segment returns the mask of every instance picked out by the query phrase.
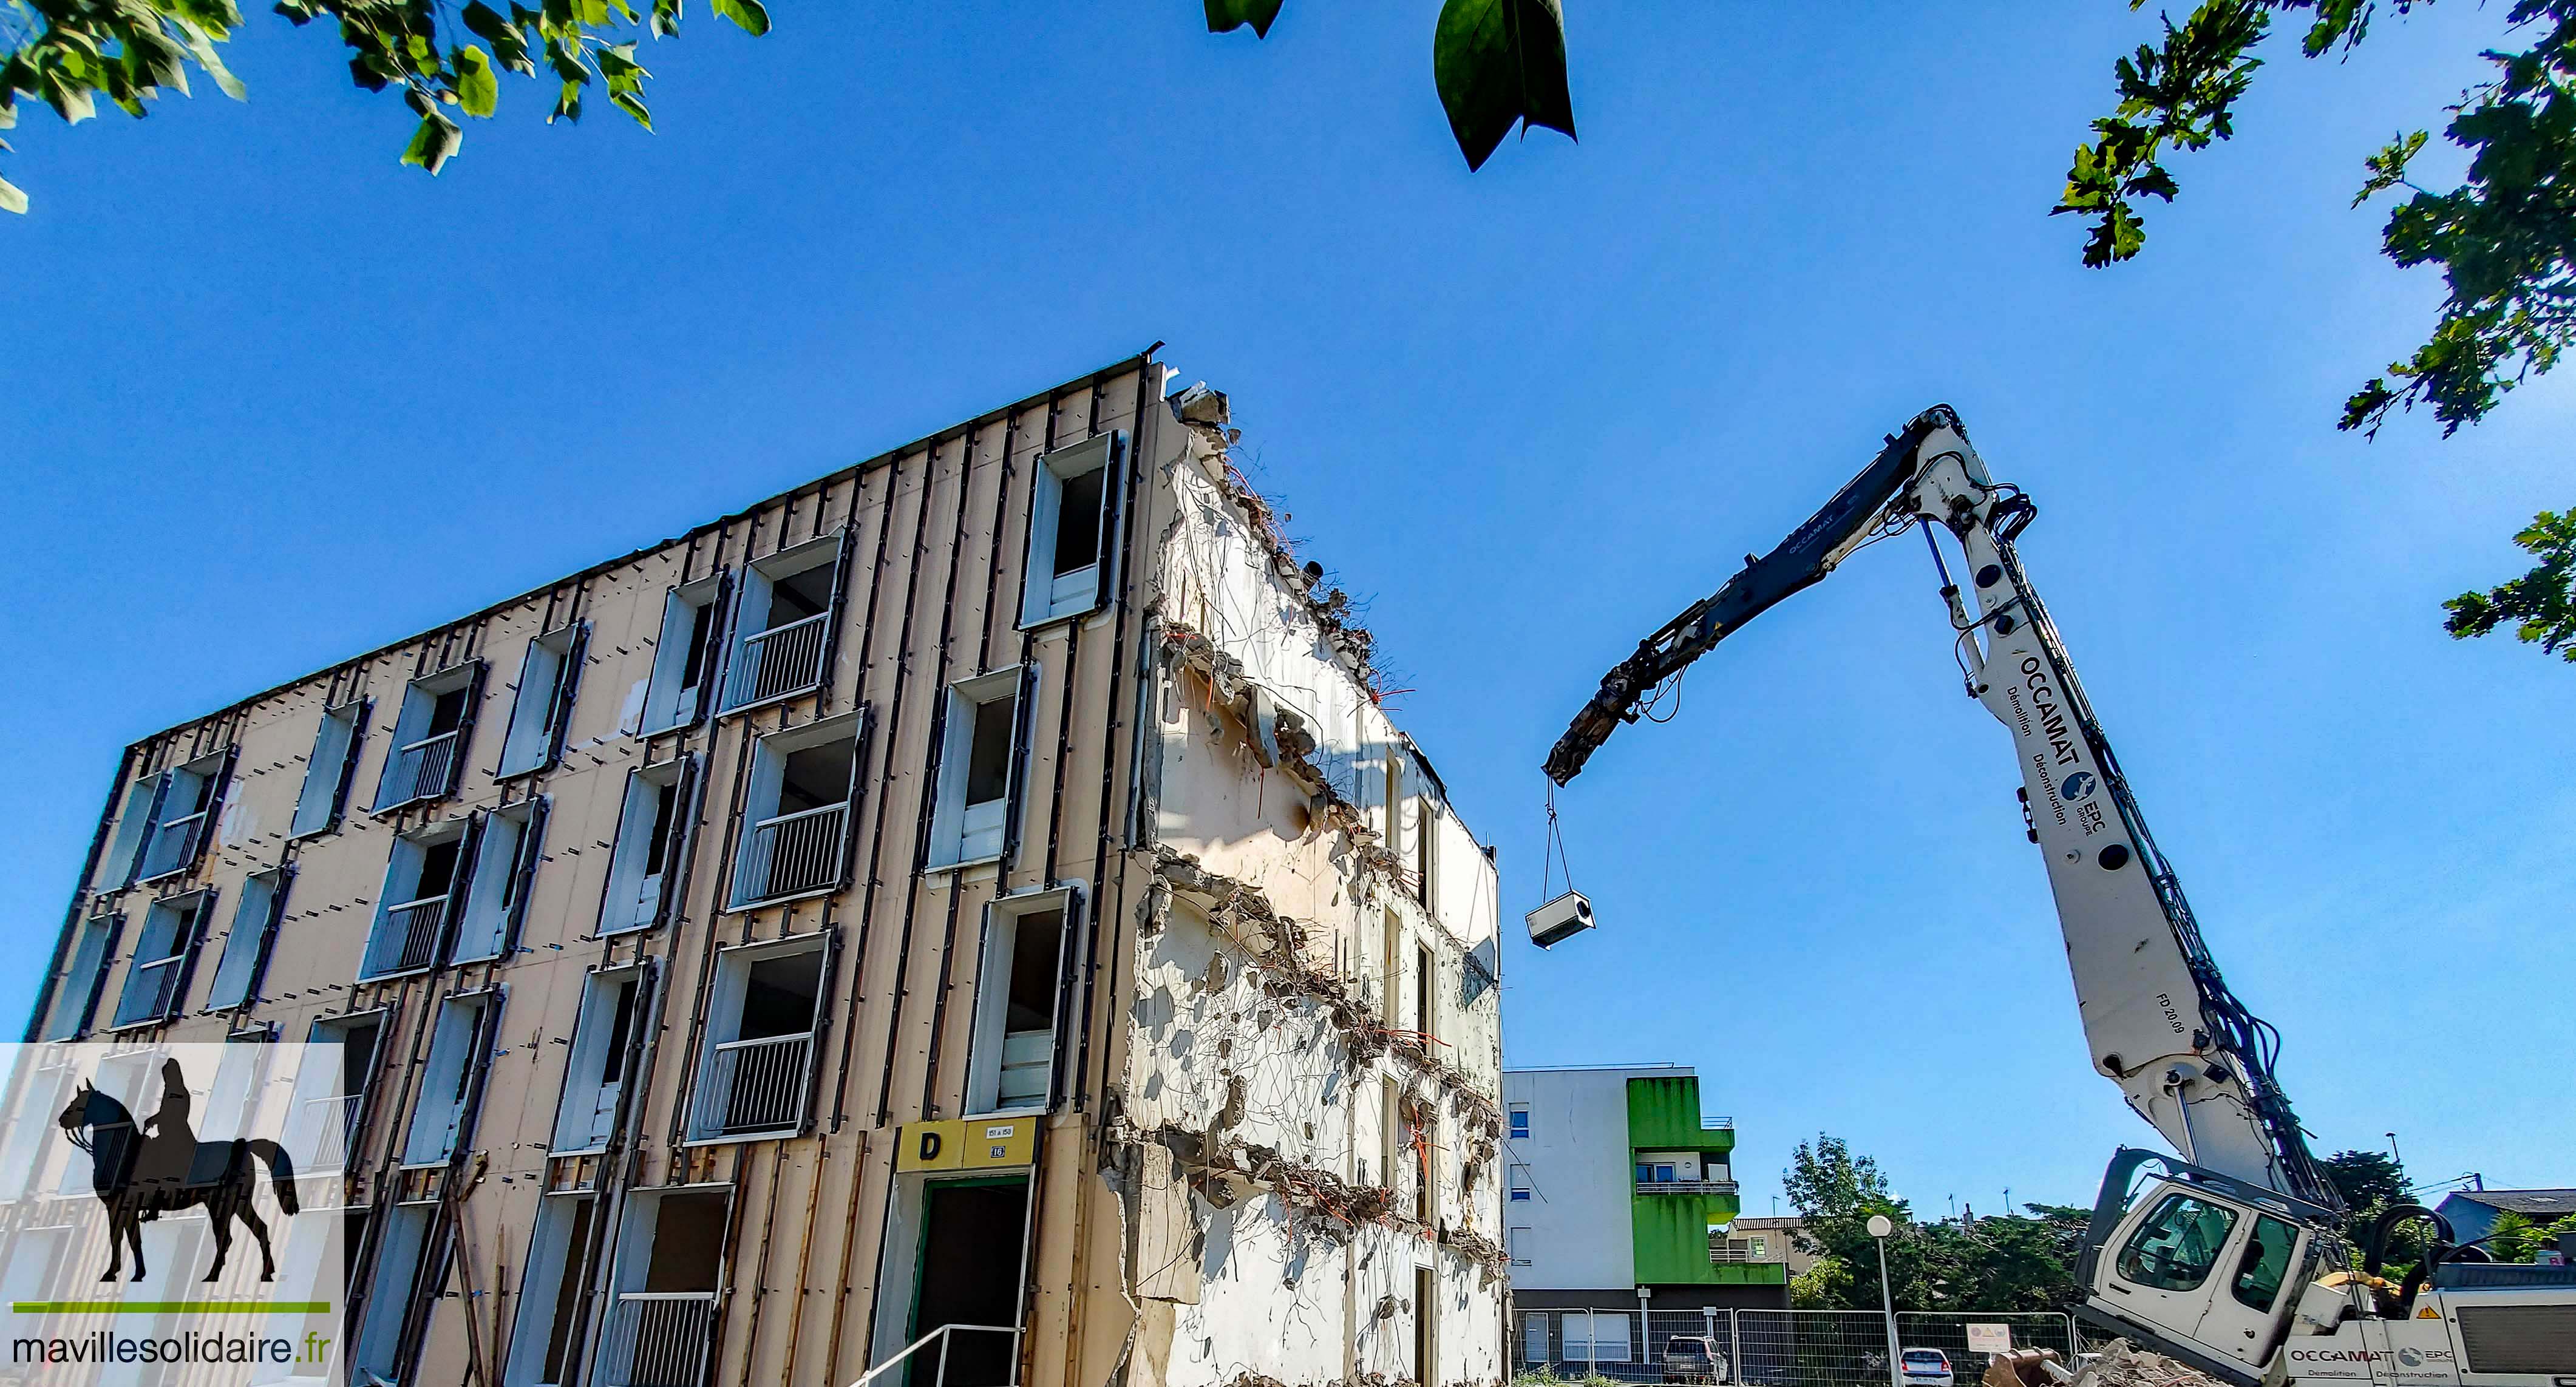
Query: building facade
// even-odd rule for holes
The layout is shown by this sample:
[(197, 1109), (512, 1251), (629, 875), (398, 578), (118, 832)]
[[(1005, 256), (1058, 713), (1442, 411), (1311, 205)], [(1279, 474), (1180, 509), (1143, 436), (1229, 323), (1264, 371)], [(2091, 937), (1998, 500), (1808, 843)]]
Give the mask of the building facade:
[(945, 1355), (945, 1384), (1494, 1383), (1504, 1374), (1496, 871), (1420, 751), (1379, 710), (1368, 639), (1232, 465), (1224, 396), (1172, 383), (1150, 351), (413, 638), (243, 700), (128, 747), (27, 1036), (32, 1041), (342, 1041), (342, 1072), (302, 1104), (324, 1133), (351, 1248), (351, 1381), (645, 1387), (851, 1383), (936, 1334), (879, 1383)]
[(1732, 1254), (1727, 1237), (1741, 1207), (1731, 1165), (1735, 1136), (1732, 1119), (1702, 1115), (1698, 1079), (1688, 1066), (1514, 1068), (1505, 1072), (1506, 1244), (1512, 1267), (1515, 1361), (1527, 1365), (1622, 1365), (1654, 1362), (1660, 1339), (1699, 1323), (1682, 1312), (1787, 1306), (1785, 1265)]

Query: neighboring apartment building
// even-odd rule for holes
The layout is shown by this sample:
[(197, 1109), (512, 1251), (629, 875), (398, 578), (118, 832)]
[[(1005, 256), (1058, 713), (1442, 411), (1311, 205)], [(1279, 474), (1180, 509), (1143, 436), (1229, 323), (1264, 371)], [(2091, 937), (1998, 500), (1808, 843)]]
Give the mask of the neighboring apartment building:
[(28, 1034), (33, 1041), (342, 1040), (346, 1072), (305, 1105), (327, 1131), (353, 1241), (354, 1381), (630, 1387), (851, 1383), (944, 1324), (1017, 1326), (1018, 1336), (953, 1335), (945, 1387), (1498, 1380), (1504, 1271), (1495, 870), (1420, 751), (1379, 711), (1367, 637), (1230, 464), (1224, 396), (1182, 391), (1148, 352), (493, 607), (145, 738), (127, 749)]
[(1731, 1118), (1702, 1116), (1697, 1077), (1688, 1066), (1513, 1068), (1505, 1071), (1506, 1243), (1512, 1265), (1513, 1355), (1519, 1364), (1618, 1364), (1651, 1362), (1664, 1336), (1696, 1330), (1698, 1312), (1741, 1307), (1783, 1308), (1788, 1304), (1784, 1265), (1728, 1255), (1723, 1231), (1737, 1219), (1739, 1199), (1730, 1161), (1736, 1138)]
[(1804, 1223), (1798, 1216), (1740, 1216), (1725, 1231), (1712, 1233), (1712, 1256), (1721, 1262), (1780, 1263), (1785, 1267), (1785, 1276), (1792, 1280), (1812, 1267), (1819, 1256), (1798, 1246)]

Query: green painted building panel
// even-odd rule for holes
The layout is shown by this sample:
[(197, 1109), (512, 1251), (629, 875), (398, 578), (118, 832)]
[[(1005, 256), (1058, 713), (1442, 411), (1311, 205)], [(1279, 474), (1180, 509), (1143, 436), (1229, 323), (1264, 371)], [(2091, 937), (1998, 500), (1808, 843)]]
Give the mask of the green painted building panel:
[(1667, 1078), (1630, 1078), (1627, 1083), (1629, 1142), (1632, 1149), (1687, 1150), (1730, 1153), (1735, 1143), (1732, 1129), (1702, 1127), (1697, 1078), (1686, 1076)]
[(1740, 1211), (1740, 1200), (1734, 1195), (1693, 1194), (1631, 1194), (1634, 1274), (1638, 1284), (1766, 1284), (1764, 1276), (1745, 1277), (1742, 1273), (1760, 1270), (1759, 1266), (1712, 1264), (1709, 1253), (1709, 1227), (1732, 1222)]

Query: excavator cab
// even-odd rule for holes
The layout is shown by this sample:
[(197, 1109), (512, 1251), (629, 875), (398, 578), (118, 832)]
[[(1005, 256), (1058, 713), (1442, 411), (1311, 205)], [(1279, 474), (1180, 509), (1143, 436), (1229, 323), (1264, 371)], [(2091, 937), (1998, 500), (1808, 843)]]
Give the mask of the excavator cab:
[[(2330, 1333), (2350, 1293), (2326, 1288), (2336, 1306), (2314, 1306), (2308, 1293), (2320, 1266), (2346, 1256), (2332, 1211), (2156, 1153), (2125, 1148), (2114, 1158), (2097, 1201), (2078, 1273), (2087, 1293), (2084, 1318), (2224, 1380), (2254, 1385), (2300, 1318), (2323, 1312), (2326, 1319), (2306, 1332)], [(2153, 1162), (2163, 1171), (2131, 1189), (2139, 1170)]]

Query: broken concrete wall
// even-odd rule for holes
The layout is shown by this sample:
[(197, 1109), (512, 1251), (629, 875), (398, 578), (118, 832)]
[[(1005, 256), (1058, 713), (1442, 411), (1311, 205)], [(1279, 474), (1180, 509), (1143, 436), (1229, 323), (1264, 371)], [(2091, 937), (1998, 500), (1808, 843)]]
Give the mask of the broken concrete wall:
[(1155, 656), (1141, 771), (1157, 886), (1140, 907), (1120, 1137), (1146, 1148), (1128, 1192), (1139, 1312), (1133, 1366), (1172, 1384), (1498, 1381), (1503, 1374), (1497, 902), (1493, 862), (1448, 805), (1436, 773), (1379, 706), (1369, 636), (1350, 621), (1347, 602), (1286, 551), (1266, 506), (1227, 462), (1224, 419), (1184, 407), (1184, 452), (1167, 463), (1146, 605)]

